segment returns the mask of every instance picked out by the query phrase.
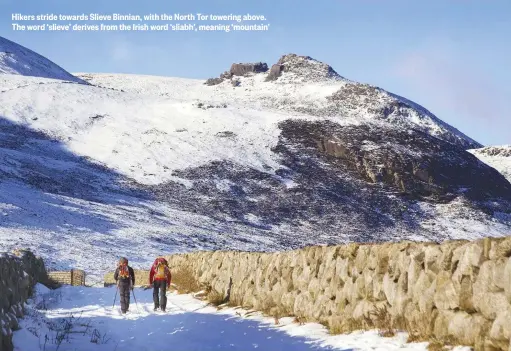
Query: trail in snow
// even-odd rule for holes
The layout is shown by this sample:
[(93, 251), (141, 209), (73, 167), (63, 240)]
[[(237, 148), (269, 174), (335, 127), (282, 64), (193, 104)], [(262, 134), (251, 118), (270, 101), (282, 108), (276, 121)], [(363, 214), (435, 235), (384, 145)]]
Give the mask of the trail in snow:
[(73, 325), (60, 344), (59, 350), (98, 350), (102, 351), (121, 350), (125, 351), (202, 350), (348, 350), (426, 350), (427, 343), (406, 344), (406, 334), (401, 333), (391, 338), (381, 338), (376, 331), (359, 332), (348, 335), (329, 335), (324, 326), (312, 323), (301, 325), (294, 323), (291, 317), (281, 319), (276, 326), (274, 319), (240, 309), (230, 308), (218, 310), (189, 295), (168, 294), (167, 313), (153, 312), (152, 290), (134, 289), (138, 305), (132, 300), (129, 313), (124, 316), (120, 314), (118, 298), (115, 308), (111, 308), (115, 293), (115, 288), (65, 287), (52, 291), (38, 284), (37, 294), (27, 307), (28, 313), (21, 323), (22, 329), (14, 333), (15, 350), (38, 350), (53, 351), (57, 350), (59, 337), (68, 325)]

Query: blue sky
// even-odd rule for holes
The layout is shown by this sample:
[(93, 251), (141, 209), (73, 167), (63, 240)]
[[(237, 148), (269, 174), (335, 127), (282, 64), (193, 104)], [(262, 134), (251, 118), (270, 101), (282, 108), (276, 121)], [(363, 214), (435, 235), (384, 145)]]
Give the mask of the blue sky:
[[(107, 72), (161, 75), (205, 79), (225, 71), (231, 63), (261, 61), (273, 64), (282, 55), (290, 52), (314, 57), (331, 65), (340, 74), (350, 79), (379, 86), (421, 104), (442, 119), (483, 144), (511, 144), (511, 0), (431, 0), (427, 1), (361, 0), (294, 0), (207, 0), (186, 1), (156, 0), (147, 1), (137, 0), (0, 0), (0, 34), (49, 58), (71, 72)], [(266, 16), (271, 26), (268, 32), (16, 32), (11, 29), (11, 14), (79, 14), (92, 12), (105, 14), (114, 13), (148, 14), (154, 13), (254, 14)]]

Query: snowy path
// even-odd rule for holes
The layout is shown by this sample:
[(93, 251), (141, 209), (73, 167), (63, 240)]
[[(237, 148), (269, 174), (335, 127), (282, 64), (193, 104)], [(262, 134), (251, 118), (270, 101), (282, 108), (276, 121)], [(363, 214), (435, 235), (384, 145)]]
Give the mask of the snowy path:
[(259, 314), (244, 315), (247, 311), (230, 308), (220, 311), (188, 295), (168, 294), (167, 313), (152, 312), (152, 290), (135, 289), (139, 312), (133, 300), (128, 315), (124, 316), (120, 315), (118, 298), (115, 309), (111, 309), (116, 288), (64, 287), (53, 292), (39, 285), (36, 298), (27, 305), (28, 314), (21, 322), (22, 329), (14, 333), (14, 343), (16, 351), (38, 350), (53, 351), (58, 350), (83, 351), (87, 350), (114, 351), (148, 350), (156, 351), (175, 350), (294, 350), (298, 351), (307, 350), (426, 350), (426, 343), (405, 344), (406, 335), (400, 334), (392, 338), (381, 338), (373, 331), (333, 336), (328, 334), (325, 328), (318, 324), (297, 325), (292, 318), (282, 318), (279, 325), (275, 325), (274, 319), (264, 317)]

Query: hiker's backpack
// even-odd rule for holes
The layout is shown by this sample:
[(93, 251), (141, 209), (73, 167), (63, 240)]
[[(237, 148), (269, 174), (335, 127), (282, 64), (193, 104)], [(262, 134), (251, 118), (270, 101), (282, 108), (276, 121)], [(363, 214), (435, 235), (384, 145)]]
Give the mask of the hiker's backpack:
[(167, 279), (167, 275), (169, 271), (168, 264), (166, 260), (162, 258), (163, 259), (157, 259), (155, 262), (155, 273), (154, 278), (158, 280), (165, 280)]
[(118, 268), (119, 268), (119, 278), (123, 279), (127, 279), (130, 278), (130, 274), (127, 260), (123, 260), (125, 261), (121, 261)]

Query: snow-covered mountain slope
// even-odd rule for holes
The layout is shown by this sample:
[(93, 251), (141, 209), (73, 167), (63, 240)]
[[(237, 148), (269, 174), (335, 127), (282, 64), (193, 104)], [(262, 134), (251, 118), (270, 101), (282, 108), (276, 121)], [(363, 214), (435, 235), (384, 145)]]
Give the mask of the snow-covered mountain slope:
[(423, 107), (405, 98), (396, 95), (377, 87), (352, 81), (341, 76), (330, 66), (306, 56), (290, 54), (281, 57), (277, 64), (283, 67), (279, 77), (268, 82), (271, 73), (246, 74), (241, 76), (222, 74), (215, 86), (204, 86), (204, 81), (163, 77), (109, 74), (96, 74), (76, 73), (79, 77), (93, 84), (114, 89), (171, 98), (188, 100), (192, 98), (200, 99), (207, 103), (216, 104), (231, 103), (259, 109), (283, 111), (299, 117), (318, 117), (333, 120), (339, 124), (390, 123), (396, 127), (417, 129), (467, 148), (475, 148), (483, 146), (462, 133), (455, 128), (442, 121)]
[(80, 83), (85, 83), (84, 81), (74, 76), (53, 62), (29, 49), (2, 37), (0, 37), (0, 74), (9, 74), (50, 78)]
[(511, 183), (511, 145), (503, 145), (501, 146), (490, 146), (478, 149), (467, 150), (472, 153), (477, 157), (483, 162), (494, 168), (504, 175)]
[(171, 252), (202, 248), (213, 249), (276, 250), (314, 244), (410, 239), (429, 240), (505, 235), (511, 227), (511, 184), (499, 173), (465, 150), (481, 146), (414, 103), (377, 88), (353, 82), (333, 73), (329, 66), (307, 58), (286, 55), (279, 62), (280, 68), (271, 80), (268, 72), (224, 75), (209, 85), (200, 80), (130, 75), (80, 74), (90, 85), (70, 84), (61, 80), (9, 75), (0, 76), (0, 230), (0, 247), (8, 249), (24, 244), (52, 260), (55, 267), (74, 267), (102, 273), (121, 254), (131, 257), (135, 265), (146, 265), (160, 252)]

